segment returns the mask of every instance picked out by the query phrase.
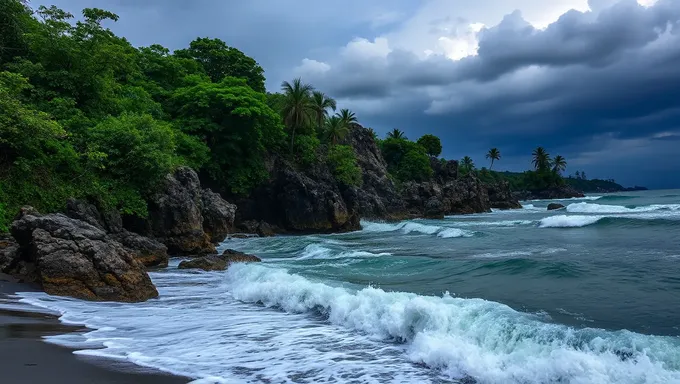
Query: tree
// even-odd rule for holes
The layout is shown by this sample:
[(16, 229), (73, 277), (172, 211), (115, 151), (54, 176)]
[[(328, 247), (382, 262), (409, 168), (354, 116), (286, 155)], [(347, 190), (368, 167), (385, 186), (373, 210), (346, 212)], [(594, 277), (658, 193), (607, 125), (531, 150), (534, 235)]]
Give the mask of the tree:
[(358, 121), (354, 113), (347, 109), (341, 109), (339, 113), (337, 114), (336, 114), (343, 122), (348, 128), (354, 123)]
[(395, 128), (390, 132), (387, 134), (387, 138), (400, 139), (407, 139), (403, 131), (400, 130)]
[(532, 163), (534, 167), (537, 171), (544, 171), (549, 169), (550, 167), (551, 160), (550, 156), (544, 148), (539, 146), (533, 151), (532, 156)]
[(311, 96), (314, 89), (312, 85), (304, 83), (300, 78), (295, 78), (292, 83), (284, 81), (281, 86), (285, 99), (282, 111), (283, 120), (285, 125), (291, 132), (290, 152), (293, 152), (296, 130), (303, 129), (306, 125), (313, 124), (315, 111)]
[(422, 146), (430, 157), (437, 157), (441, 154), (442, 148), (441, 141), (438, 137), (431, 134), (427, 134), (420, 137), (417, 141), (417, 143)]
[(325, 137), (331, 144), (335, 145), (339, 142), (343, 141), (349, 132), (349, 128), (342, 118), (338, 116), (333, 116), (326, 119), (324, 129)]
[(219, 82), (226, 77), (234, 77), (246, 79), (247, 85), (258, 92), (265, 93), (265, 82), (264, 71), (260, 65), (252, 58), (235, 48), (227, 46), (225, 42), (219, 39), (199, 38), (190, 43), (189, 48), (175, 51), (176, 56), (184, 58), (190, 58), (199, 62), (202, 66), (207, 74), (213, 82)]
[(469, 173), (475, 169), (475, 166), (473, 161), (469, 156), (465, 156), (461, 161), (461, 166), (465, 171)]
[(429, 179), (433, 173), (429, 156), (425, 153), (425, 149), (421, 145), (402, 138), (397, 138), (389, 137), (381, 142), (381, 152), (387, 164), (389, 172), (401, 181), (412, 181), (410, 180), (423, 181)]
[(316, 128), (323, 128), (325, 120), (329, 115), (328, 109), (335, 111), (337, 107), (335, 99), (329, 97), (322, 92), (318, 91), (313, 91), (312, 96), (312, 103), (316, 119)]
[(203, 168), (210, 178), (223, 189), (235, 193), (245, 193), (268, 177), (263, 161), (263, 155), (268, 148), (276, 148), (284, 142), (285, 136), (279, 115), (266, 105), (267, 98), (264, 93), (257, 92), (248, 86), (246, 79), (227, 77), (217, 84), (195, 76), (191, 85), (176, 90), (172, 99), (176, 112), (175, 119), (183, 131), (197, 138), (210, 148), (211, 159)]
[(500, 160), (501, 156), (500, 151), (496, 148), (491, 148), (486, 155), (486, 158), (491, 160), (491, 163), (489, 169), (492, 169), (494, 162)]
[(558, 156), (555, 156), (552, 163), (553, 165), (553, 171), (559, 174), (564, 171), (566, 170), (567, 163), (565, 158), (560, 155), (556, 155)]

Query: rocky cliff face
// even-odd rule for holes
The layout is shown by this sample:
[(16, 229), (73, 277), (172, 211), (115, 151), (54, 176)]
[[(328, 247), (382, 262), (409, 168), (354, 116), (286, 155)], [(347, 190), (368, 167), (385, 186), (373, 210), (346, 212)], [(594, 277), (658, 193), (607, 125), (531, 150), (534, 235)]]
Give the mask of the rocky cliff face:
[(272, 160), (271, 169), (271, 177), (268, 182), (255, 190), (250, 197), (237, 201), (237, 215), (239, 222), (264, 221), (285, 232), (297, 233), (316, 232), (339, 232), (360, 229), (358, 209), (352, 196), (353, 190), (341, 190), (329, 170), (323, 165), (319, 165), (314, 168), (303, 171), (297, 169), (284, 159), (277, 158)]
[(523, 207), (511, 192), (509, 184), (506, 180), (491, 184), (487, 184), (487, 188), (489, 197), (489, 204), (491, 208), (501, 209), (505, 210), (510, 209), (519, 209)]
[(202, 190), (200, 182), (196, 172), (187, 167), (179, 167), (173, 175), (168, 175), (158, 193), (151, 197), (148, 203), (149, 215), (147, 219), (143, 219), (128, 217), (124, 219), (125, 228), (129, 230), (158, 240), (166, 245), (171, 255), (198, 255), (216, 253), (213, 243), (222, 241), (233, 229), (236, 207), (222, 199), (219, 195), (209, 190)]
[(362, 170), (363, 178), (363, 186), (356, 190), (356, 198), (359, 211), (362, 217), (369, 218), (402, 218), (407, 211), (406, 205), (393, 181), (389, 176), (386, 164), (371, 132), (355, 123), (347, 140), (354, 149), (357, 157), (357, 161)]

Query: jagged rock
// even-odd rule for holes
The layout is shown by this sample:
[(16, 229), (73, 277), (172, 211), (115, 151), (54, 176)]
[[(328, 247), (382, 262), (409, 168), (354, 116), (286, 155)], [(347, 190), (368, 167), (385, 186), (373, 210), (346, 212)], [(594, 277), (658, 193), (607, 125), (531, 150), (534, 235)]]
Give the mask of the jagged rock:
[(195, 259), (182, 261), (178, 266), (179, 269), (201, 269), (205, 271), (217, 271), (224, 270), (228, 267), (228, 262), (223, 258), (216, 255), (205, 256), (196, 258)]
[(565, 206), (561, 204), (555, 203), (551, 203), (547, 205), (547, 210), (556, 210), (560, 209), (565, 208)]
[(132, 252), (135, 258), (147, 267), (167, 267), (169, 258), (166, 246), (158, 241), (141, 235), (124, 230), (119, 233), (111, 235), (114, 239), (118, 241), (131, 252)]
[[(242, 230), (247, 234), (256, 234), (261, 237), (270, 237), (281, 231), (281, 230), (272, 226), (266, 222), (253, 220), (249, 220), (241, 223), (238, 227)], [(235, 235), (231, 237), (236, 237)]]
[(210, 254), (215, 252), (215, 248), (211, 241), (210, 236), (203, 230), (203, 203), (201, 186), (196, 172), (187, 167), (179, 167), (173, 175), (168, 175), (158, 193), (152, 196), (148, 202), (149, 214), (148, 219), (142, 219), (127, 217), (126, 225), (127, 229), (140, 234), (156, 238), (167, 246), (169, 253), (173, 255), (191, 255)]
[(369, 130), (353, 123), (347, 141), (354, 149), (359, 166), (362, 170), (363, 185), (355, 191), (356, 204), (362, 217), (373, 218), (391, 218), (396, 219), (401, 218), (405, 215), (406, 207), (393, 181), (388, 174), (387, 166), (373, 135)]
[(229, 263), (246, 262), (244, 263), (251, 262), (261, 262), (261, 259), (259, 257), (230, 249), (226, 249), (220, 257), (227, 261)]
[(477, 178), (471, 174), (456, 180), (450, 181), (443, 185), (433, 181), (420, 183), (408, 182), (404, 184), (402, 194), (410, 213), (415, 216), (425, 216), (433, 218), (440, 218), (448, 214), (464, 214), (484, 212), (490, 211), (487, 189)]
[(83, 221), (88, 223), (109, 233), (117, 233), (123, 231), (123, 227), (121, 215), (116, 210), (110, 210), (103, 213), (98, 207), (85, 201), (71, 198), (67, 200), (67, 206), (66, 213), (69, 217)]
[(507, 181), (486, 184), (489, 197), (490, 207), (498, 209), (519, 209), (523, 207), (511, 192), (509, 184)]
[(285, 159), (278, 158), (273, 161), (270, 181), (255, 190), (250, 197), (237, 201), (239, 222), (243, 222), (251, 220), (264, 221), (277, 226), (288, 232), (304, 233), (309, 232), (340, 232), (360, 229), (357, 207), (346, 203), (338, 186), (327, 167), (322, 163), (304, 172), (296, 169)]
[(11, 227), (11, 232), (20, 247), (20, 255), (8, 269), (9, 274), (22, 274), (25, 280), (38, 282), (46, 293), (54, 295), (69, 296), (87, 300), (137, 302), (157, 297), (158, 293), (146, 272), (142, 263), (136, 260), (131, 252), (107, 235), (103, 230), (83, 221), (71, 218), (62, 214), (34, 215), (35, 211), (31, 209), (25, 209)]
[(15, 259), (17, 259), (19, 255), (19, 246), (13, 238), (9, 236), (0, 235), (0, 272), (3, 272), (14, 263)]
[(448, 182), (453, 180), (458, 179), (458, 173), (459, 165), (458, 161), (454, 160), (442, 160), (435, 158), (431, 158), (430, 163), (433, 170), (433, 180), (437, 181), (440, 184), (444, 184)]
[(226, 201), (218, 194), (208, 189), (202, 191), (202, 203), (203, 229), (210, 237), (212, 243), (218, 243), (224, 240), (228, 234), (233, 232), (234, 228), (234, 223), (237, 206)]

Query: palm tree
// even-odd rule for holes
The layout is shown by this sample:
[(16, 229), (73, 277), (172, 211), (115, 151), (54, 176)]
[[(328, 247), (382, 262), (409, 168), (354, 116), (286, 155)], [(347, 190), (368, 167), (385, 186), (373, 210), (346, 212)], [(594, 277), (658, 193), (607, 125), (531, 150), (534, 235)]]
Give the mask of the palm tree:
[(486, 155), (486, 158), (491, 160), (491, 164), (489, 169), (492, 169), (493, 165), (495, 160), (500, 160), (501, 156), (500, 151), (496, 148), (491, 148)]
[(292, 131), (291, 140), (291, 153), (293, 152), (293, 148), (296, 130), (314, 121), (314, 115), (315, 111), (311, 96), (314, 89), (312, 85), (303, 83), (300, 78), (295, 78), (292, 83), (285, 81), (282, 83), (281, 88), (285, 97), (283, 109), (282, 113), (284, 117), (284, 123), (288, 129)]
[(461, 166), (466, 170), (469, 172), (473, 170), (474, 170), (475, 166), (473, 161), (469, 156), (465, 156), (461, 161)]
[(352, 123), (356, 123), (358, 121), (354, 113), (352, 112), (348, 109), (341, 109), (339, 113), (336, 114), (336, 116), (340, 117), (345, 125), (349, 128), (350, 127)]
[(567, 163), (565, 158), (560, 155), (556, 155), (558, 156), (555, 156), (552, 163), (553, 167), (553, 171), (559, 174), (564, 171), (566, 170)]
[(404, 132), (396, 128), (387, 134), (387, 138), (400, 139), (406, 139)]
[(336, 115), (326, 119), (325, 122), (325, 134), (327, 139), (334, 145), (343, 140), (349, 132), (349, 128), (342, 119), (341, 117)]
[(532, 156), (532, 163), (536, 170), (542, 170), (549, 169), (550, 165), (550, 156), (544, 148), (539, 146), (533, 151)]
[(335, 111), (337, 107), (336, 101), (332, 98), (329, 97), (322, 92), (318, 91), (313, 91), (312, 96), (312, 102), (317, 124), (317, 128), (323, 128), (324, 123), (329, 114), (327, 110), (331, 109)]

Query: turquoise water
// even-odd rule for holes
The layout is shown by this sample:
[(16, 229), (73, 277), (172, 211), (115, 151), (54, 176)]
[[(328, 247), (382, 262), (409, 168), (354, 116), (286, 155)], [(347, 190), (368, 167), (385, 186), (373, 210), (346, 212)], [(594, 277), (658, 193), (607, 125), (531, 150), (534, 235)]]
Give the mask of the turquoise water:
[(88, 303), (33, 293), (20, 294), (24, 301), (63, 313), (62, 321), (85, 324), (97, 330), (83, 336), (68, 335), (50, 340), (82, 349), (81, 353), (121, 358), (211, 382), (362, 382), (567, 383), (680, 383), (680, 191), (641, 191), (560, 201), (566, 209), (546, 212), (547, 201), (524, 202), (521, 210), (390, 223), (362, 221), (363, 230), (345, 234), (229, 240), (219, 248), (234, 248), (259, 255), (265, 261), (260, 265), (237, 265), (222, 273), (175, 270), (176, 260), (167, 270), (151, 273), (162, 297), (143, 304)]

